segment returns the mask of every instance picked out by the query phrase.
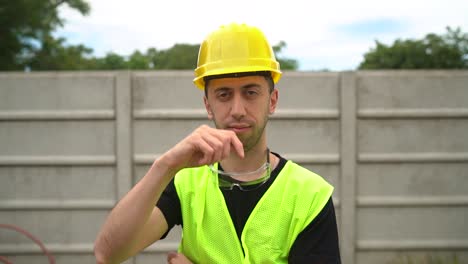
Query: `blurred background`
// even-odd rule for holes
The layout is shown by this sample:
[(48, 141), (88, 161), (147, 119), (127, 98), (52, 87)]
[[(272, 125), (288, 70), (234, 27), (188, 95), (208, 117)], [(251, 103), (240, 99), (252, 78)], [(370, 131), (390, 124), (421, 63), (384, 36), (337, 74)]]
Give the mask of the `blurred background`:
[(221, 25), (233, 22), (249, 24), (260, 27), (275, 48), (277, 57), (281, 60), (283, 68), (302, 71), (341, 71), (361, 69), (441, 69), (466, 68), (467, 36), (465, 31), (468, 27), (466, 16), (468, 5), (465, 1), (420, 0), (412, 1), (397, 0), (378, 4), (374, 1), (363, 0), (343, 2), (334, 0), (310, 3), (306, 1), (294, 0), (285, 3), (277, 1), (253, 1), (241, 0), (225, 5), (216, 0), (186, 1), (174, 1), (162, 4), (154, 1), (142, 0), (129, 1), (117, 0), (44, 0), (32, 1), (23, 0), (19, 1), (2, 1), (0, 12), (1, 31), (0, 54), (0, 70), (7, 71), (141, 69), (194, 69), (199, 44), (207, 35)]
[[(271, 117), (268, 134), (271, 149), (323, 176), (335, 186), (335, 198), (343, 263), (468, 263), (468, 62), (468, 1), (397, 1), (378, 3), (369, 1), (312, 3), (304, 1), (239, 1), (228, 3), (216, 1), (171, 1), (162, 4), (154, 1), (28, 0), (6, 1), (0, 2), (0, 263), (50, 263), (49, 254), (58, 263), (95, 263), (92, 251), (95, 237), (109, 210), (144, 174), (154, 160), (199, 125), (208, 123), (202, 101), (203, 93), (192, 84), (200, 40), (224, 23), (244, 22), (262, 29), (272, 45), (284, 73), (278, 85), (280, 96), (278, 111)], [(177, 249), (181, 228), (174, 228), (166, 239), (156, 243), (127, 263), (165, 263), (165, 252)]]

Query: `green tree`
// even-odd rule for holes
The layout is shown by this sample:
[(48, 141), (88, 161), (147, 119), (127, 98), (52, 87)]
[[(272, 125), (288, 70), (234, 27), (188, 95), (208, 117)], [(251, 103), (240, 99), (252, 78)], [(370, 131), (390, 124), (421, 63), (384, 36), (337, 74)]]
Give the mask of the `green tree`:
[(279, 55), (283, 49), (287, 46), (286, 42), (282, 41), (281, 41), (277, 44), (272, 46), (276, 58), (280, 64), (282, 70), (297, 70), (298, 68), (298, 64), (297, 60), (288, 58), (286, 58), (279, 56)]
[(72, 46), (74, 45), (64, 46), (65, 38), (59, 38), (56, 39), (49, 35), (42, 38), (41, 48), (33, 51), (31, 58), (26, 61), (26, 64), (29, 69), (34, 71), (49, 70), (82, 70), (97, 69), (96, 61), (90, 58), (93, 50), (82, 45)]
[(170, 48), (166, 50), (156, 51), (156, 49), (150, 49), (147, 51), (147, 55), (150, 59), (151, 63), (155, 69), (174, 69), (178, 70), (189, 69), (195, 69), (197, 62), (198, 53), (200, 45), (182, 44), (176, 44)]
[(90, 10), (89, 4), (83, 0), (1, 0), (0, 5), (0, 70), (22, 70), (27, 60), (31, 58), (33, 53), (45, 42), (50, 40), (50, 35), (57, 27), (62, 26), (64, 22), (63, 18), (59, 17), (58, 8), (61, 4), (66, 4), (84, 15), (88, 14)]
[(412, 39), (402, 40), (398, 39), (390, 46), (384, 44), (376, 40), (376, 47), (372, 49), (364, 55), (364, 61), (359, 65), (359, 69), (464, 69), (468, 68), (468, 34), (462, 32), (460, 28), (454, 30), (447, 26), (447, 33), (440, 35), (432, 34), (427, 34), (424, 39), (418, 40), (410, 40)]
[(129, 58), (128, 64), (130, 69), (140, 69), (145, 70), (150, 68), (150, 61), (148, 57), (144, 54), (143, 54), (139, 51), (137, 50), (131, 54)]
[(97, 61), (97, 69), (102, 70), (116, 70), (127, 69), (129, 68), (128, 63), (124, 57), (112, 52), (108, 52), (105, 57), (96, 59)]
[[(85, 45), (67, 45), (65, 38), (55, 38), (51, 35), (57, 28), (63, 26), (65, 20), (59, 16), (58, 7), (65, 4), (83, 15), (90, 13), (90, 7), (86, 0), (0, 0), (0, 70), (21, 70), (28, 69), (33, 71), (50, 70), (107, 70), (130, 69), (173, 69), (178, 70), (195, 69), (200, 45), (196, 44), (177, 44), (165, 50), (148, 49), (145, 54), (137, 50), (127, 57), (111, 52), (100, 58), (92, 56), (93, 50)], [(285, 70), (291, 69), (296, 70), (298, 66), (297, 60), (283, 58), (278, 55), (287, 44), (282, 40), (278, 45), (273, 47), (276, 57), (281, 64), (281, 68)]]

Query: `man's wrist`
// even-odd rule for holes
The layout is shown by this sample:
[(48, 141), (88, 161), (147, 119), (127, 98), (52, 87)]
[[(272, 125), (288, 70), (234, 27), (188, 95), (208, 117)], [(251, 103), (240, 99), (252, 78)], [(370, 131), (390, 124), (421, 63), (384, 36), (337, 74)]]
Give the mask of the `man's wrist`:
[(163, 155), (156, 159), (153, 164), (151, 170), (153, 170), (157, 171), (160, 176), (170, 181), (180, 169), (176, 167), (175, 163), (171, 160), (172, 159), (166, 155), (168, 154), (163, 154)]

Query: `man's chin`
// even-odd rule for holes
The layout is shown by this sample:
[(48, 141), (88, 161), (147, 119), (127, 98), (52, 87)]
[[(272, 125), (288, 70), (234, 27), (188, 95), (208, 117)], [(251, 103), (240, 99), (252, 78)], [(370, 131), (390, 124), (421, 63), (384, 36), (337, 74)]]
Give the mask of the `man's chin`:
[(253, 141), (251, 137), (249, 137), (242, 135), (237, 135), (237, 136), (243, 145), (244, 151), (245, 152), (247, 152), (253, 148), (255, 144), (255, 143), (251, 141)]

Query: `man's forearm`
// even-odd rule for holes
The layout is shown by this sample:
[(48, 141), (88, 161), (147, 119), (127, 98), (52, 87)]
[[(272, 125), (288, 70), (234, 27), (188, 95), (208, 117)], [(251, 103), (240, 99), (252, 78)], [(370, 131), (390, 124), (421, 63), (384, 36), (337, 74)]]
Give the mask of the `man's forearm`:
[(104, 263), (118, 263), (130, 257), (134, 254), (142, 235), (147, 235), (142, 233), (145, 226), (156, 203), (164, 189), (173, 177), (175, 172), (171, 170), (165, 165), (164, 161), (156, 160), (146, 175), (121, 199), (109, 215), (97, 237), (95, 244), (95, 251), (96, 259)]

